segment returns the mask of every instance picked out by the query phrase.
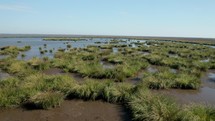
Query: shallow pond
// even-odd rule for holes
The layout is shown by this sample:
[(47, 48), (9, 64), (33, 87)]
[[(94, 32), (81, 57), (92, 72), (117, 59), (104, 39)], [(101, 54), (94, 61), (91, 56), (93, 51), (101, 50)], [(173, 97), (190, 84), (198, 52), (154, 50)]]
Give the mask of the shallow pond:
[(67, 101), (64, 101), (62, 105), (60, 107), (48, 110), (35, 110), (15, 109), (9, 109), (0, 111), (0, 121), (131, 121), (131, 117), (128, 111), (120, 105), (113, 104), (107, 103), (100, 101), (87, 101), (87, 102), (80, 100), (71, 100)]

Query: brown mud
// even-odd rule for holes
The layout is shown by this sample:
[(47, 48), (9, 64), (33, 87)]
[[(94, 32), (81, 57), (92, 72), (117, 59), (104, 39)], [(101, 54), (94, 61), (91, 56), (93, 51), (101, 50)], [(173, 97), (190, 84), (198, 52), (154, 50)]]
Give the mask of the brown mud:
[(87, 101), (87, 102), (80, 100), (71, 100), (67, 101), (63, 101), (65, 102), (59, 107), (53, 109), (45, 110), (28, 110), (19, 108), (15, 109), (9, 109), (1, 110), (0, 113), (0, 121), (131, 121), (131, 117), (128, 111), (120, 105), (112, 104), (100, 101)]

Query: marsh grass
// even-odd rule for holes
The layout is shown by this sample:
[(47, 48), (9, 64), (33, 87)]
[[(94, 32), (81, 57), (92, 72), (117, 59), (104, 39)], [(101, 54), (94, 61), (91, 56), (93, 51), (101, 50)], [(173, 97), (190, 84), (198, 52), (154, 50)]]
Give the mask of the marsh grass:
[(30, 98), (27, 102), (30, 106), (30, 103), (34, 108), (41, 109), (47, 109), (54, 108), (58, 106), (60, 106), (64, 99), (64, 95), (60, 93), (56, 92), (42, 92), (44, 93), (39, 93)]
[(75, 96), (83, 99), (90, 100), (95, 100), (99, 98), (101, 98), (102, 92), (104, 88), (105, 84), (97, 81), (88, 79), (88, 80), (85, 81), (83, 85), (81, 85), (74, 89), (72, 93), (76, 95)]
[[(165, 96), (152, 93), (148, 88), (153, 89), (179, 88), (184, 89), (198, 89), (200, 85), (200, 78), (203, 71), (207, 71), (208, 68), (214, 68), (215, 51), (209, 48), (200, 46), (195, 46), (184, 44), (179, 44), (172, 42), (162, 42), (152, 41), (147, 43), (149, 44), (150, 48), (139, 42), (137, 48), (130, 48), (125, 45), (116, 45), (112, 44), (106, 45), (101, 45), (100, 47), (90, 46), (86, 48), (72, 48), (66, 52), (62, 49), (55, 53), (55, 58), (51, 60), (47, 58), (42, 59), (34, 58), (26, 62), (15, 60), (16, 54), (29, 49), (29, 47), (19, 49), (16, 47), (12, 47), (6, 48), (0, 52), (2, 54), (7, 53), (15, 56), (5, 59), (1, 59), (0, 64), (1, 69), (9, 73), (14, 75), (14, 78), (8, 78), (0, 81), (0, 107), (10, 107), (19, 106), (29, 102), (38, 108), (47, 109), (54, 107), (59, 106), (64, 98), (72, 97), (87, 100), (101, 100), (113, 103), (119, 103), (127, 106), (132, 112), (134, 120), (141, 121), (191, 121), (189, 120), (201, 121), (214, 120), (214, 108), (210, 108), (202, 105), (198, 106), (192, 105), (186, 107), (177, 105), (173, 100), (166, 97)], [(51, 67), (60, 68), (68, 72), (77, 73), (84, 77), (90, 77), (84, 83), (78, 83), (68, 75), (57, 75), (49, 76), (41, 73), (41, 71)], [(161, 66), (156, 73), (150, 73), (144, 72), (144, 76), (141, 82), (136, 85), (123, 82), (126, 78), (134, 76), (138, 72), (148, 67), (149, 63), (155, 65)], [(101, 60), (115, 64), (113, 69), (105, 69), (100, 63)], [(120, 48), (118, 53), (112, 53), (111, 50), (114, 47)], [(206, 63), (202, 63), (199, 61), (205, 58), (209, 58), (210, 62)], [(178, 54), (177, 58), (168, 57), (168, 54)], [(172, 73), (169, 68), (173, 68), (177, 69), (177, 73)], [(150, 52), (150, 55), (141, 55), (140, 52)], [(98, 79), (111, 79), (106, 81), (98, 81)], [(107, 49), (101, 51), (99, 49)], [(91, 78), (97, 78), (95, 80)], [(46, 51), (41, 49), (41, 51)]]
[(193, 105), (186, 106), (185, 105), (184, 110), (185, 111), (181, 112), (180, 117), (181, 117), (183, 121), (191, 121), (189, 120), (196, 121), (214, 121), (215, 119), (215, 109), (213, 107), (200, 105), (198, 104), (191, 104)]
[(133, 95), (132, 95), (128, 104), (132, 112), (133, 116), (133, 120), (138, 121), (176, 121), (179, 119), (178, 114), (180, 111), (179, 107), (178, 107), (174, 101), (168, 98), (164, 97), (160, 95), (152, 94), (149, 90), (142, 88), (143, 89), (138, 89), (137, 92)]
[(44, 58), (42, 59), (34, 57), (35, 58), (30, 59), (28, 62), (29, 65), (33, 68), (37, 70), (41, 70), (39, 71), (44, 70), (50, 68), (51, 64), (48, 58)]
[(17, 57), (21, 51), (22, 52), (27, 51), (31, 49), (31, 46), (27, 46), (21, 47), (20, 48), (15, 46), (5, 46), (7, 47), (2, 47), (0, 51), (0, 55), (8, 55), (12, 57)]
[(12, 74), (18, 77), (23, 78), (28, 75), (34, 73), (35, 71), (30, 68), (24, 61), (16, 60), (9, 58), (5, 60), (4, 60), (2, 65), (0, 65), (2, 69), (6, 71), (7, 73)]
[(170, 69), (168, 68), (161, 69), (157, 72), (153, 73), (145, 73), (143, 79), (144, 82), (149, 88), (154, 89), (162, 89), (173, 88), (190, 89), (198, 89), (200, 86), (201, 82), (199, 78), (194, 75), (190, 75), (190, 73), (186, 72), (182, 72), (175, 74), (177, 73), (172, 73)]

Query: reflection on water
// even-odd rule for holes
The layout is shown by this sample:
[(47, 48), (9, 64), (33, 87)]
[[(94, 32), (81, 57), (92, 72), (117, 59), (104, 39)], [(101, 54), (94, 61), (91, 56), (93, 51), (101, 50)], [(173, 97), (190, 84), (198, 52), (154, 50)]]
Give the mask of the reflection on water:
[(8, 55), (0, 55), (0, 59), (3, 59), (8, 57)]
[[(59, 48), (68, 50), (67, 44), (71, 45), (74, 48), (83, 48), (88, 46), (89, 45), (96, 45), (95, 41), (96, 42), (101, 42), (101, 44), (104, 44), (110, 42), (111, 38), (89, 38), (85, 40), (75, 41), (43, 41), (43, 38), (0, 38), (0, 48), (6, 46), (14, 46), (23, 47), (28, 45), (32, 47), (31, 48), (29, 51), (23, 52), (18, 55), (17, 59), (22, 60), (28, 60), (34, 57), (38, 57), (40, 58), (47, 57), (51, 58), (55, 55), (54, 54)], [(134, 42), (143, 43), (141, 42), (146, 42), (146, 40), (133, 40), (121, 39), (127, 41), (127, 43), (128, 45)], [(112, 49), (113, 53), (117, 53), (118, 52), (118, 48), (114, 48)], [(125, 42), (121, 42), (118, 44), (125, 44)], [(136, 47), (135, 43), (131, 45), (134, 47)], [(40, 54), (41, 50), (45, 52), (42, 55), (41, 52)], [(0, 55), (0, 59), (5, 57), (1, 56)], [(26, 56), (21, 56), (24, 55)]]
[(205, 59), (200, 61), (201, 62), (205, 62), (206, 63), (210, 61), (210, 59)]
[(190, 90), (174, 89), (160, 91), (161, 93), (169, 95), (175, 98), (176, 100), (177, 101), (183, 104), (196, 103), (201, 103), (205, 104), (214, 105), (215, 107), (215, 89), (207, 87), (203, 87), (198, 90)]
[(113, 47), (112, 50), (113, 53), (117, 53), (118, 52), (118, 48)]
[(215, 73), (209, 73), (209, 76), (208, 76), (211, 81), (212, 79), (215, 83)]
[(178, 58), (178, 55), (176, 54), (168, 54), (169, 57)]
[(115, 67), (114, 64), (104, 61), (100, 61), (100, 63), (103, 67), (105, 69), (113, 69)]
[[(99, 41), (104, 42), (108, 40), (106, 39), (94, 38), (90, 40), (86, 41), (87, 40), (82, 40), (77, 42), (73, 41), (43, 41), (43, 39), (41, 38), (0, 38), (0, 47), (9, 46), (16, 46), (20, 47), (27, 46), (27, 45), (31, 46), (31, 50), (30, 50), (26, 52), (21, 53), (17, 58), (18, 59), (24, 60), (28, 60), (32, 58), (33, 57), (40, 57), (38, 58), (47, 57), (52, 58), (54, 54), (59, 48), (66, 49), (67, 49), (67, 43), (71, 45), (75, 48), (81, 48), (85, 47), (89, 45), (95, 45), (95, 43), (93, 42)], [(40, 48), (45, 51), (45, 50), (48, 51), (43, 54), (41, 54), (39, 48)], [(21, 56), (21, 54), (25, 54), (27, 56), (23, 57)], [(45, 43), (48, 46), (44, 46)], [(52, 52), (48, 52), (51, 50), (52, 50)], [(20, 41), (22, 42), (19, 42)]]
[(154, 73), (158, 71), (158, 69), (156, 67), (152, 66), (151, 66), (147, 68), (147, 71), (151, 73)]

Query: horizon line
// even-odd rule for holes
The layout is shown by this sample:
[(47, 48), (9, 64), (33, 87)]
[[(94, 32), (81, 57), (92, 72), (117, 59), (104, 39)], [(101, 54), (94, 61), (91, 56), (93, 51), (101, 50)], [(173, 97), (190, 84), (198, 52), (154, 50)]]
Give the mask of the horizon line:
[(78, 36), (82, 37), (80, 36), (89, 37), (105, 37), (109, 38), (107, 37), (115, 38), (113, 37), (119, 38), (124, 37), (133, 38), (137, 37), (135, 38), (159, 38), (163, 39), (167, 38), (172, 39), (170, 38), (187, 39), (214, 39), (215, 41), (215, 38), (209, 37), (196, 37), (192, 36), (194, 37), (182, 36), (160, 36), (152, 35), (154, 36), (140, 35), (107, 35), (97, 34), (99, 35), (93, 34), (53, 34), (55, 33), (51, 34), (47, 34), (31, 33), (26, 33), (28, 34), (20, 33), (0, 33), (0, 38), (2, 38), (12, 36), (23, 36), (21, 37), (28, 36), (35, 36), (39, 37), (48, 36), (54, 36), (52, 37), (57, 36), (57, 37), (64, 36), (72, 36), (76, 37), (74, 36), (80, 37)]

